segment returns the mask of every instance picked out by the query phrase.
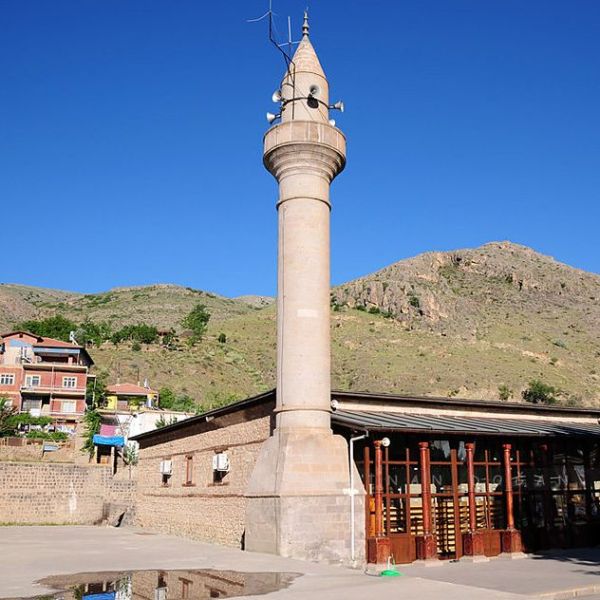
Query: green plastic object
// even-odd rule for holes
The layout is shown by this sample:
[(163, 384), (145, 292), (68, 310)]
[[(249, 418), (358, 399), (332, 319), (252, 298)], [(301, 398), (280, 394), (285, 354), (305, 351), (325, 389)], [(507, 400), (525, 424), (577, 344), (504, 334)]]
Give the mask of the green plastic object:
[(401, 573), (394, 569), (384, 569), (380, 574), (380, 576), (385, 577), (393, 577), (402, 576), (402, 573)]

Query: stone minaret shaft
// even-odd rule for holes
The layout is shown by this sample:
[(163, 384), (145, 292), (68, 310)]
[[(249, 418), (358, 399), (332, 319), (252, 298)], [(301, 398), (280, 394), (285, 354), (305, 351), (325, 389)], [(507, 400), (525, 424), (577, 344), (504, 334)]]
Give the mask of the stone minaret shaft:
[[(279, 229), (278, 274), (277, 400), (275, 426), (261, 447), (246, 492), (245, 549), (304, 559), (345, 563), (351, 558), (350, 530), (354, 530), (357, 549), (364, 547), (363, 491), (358, 491), (355, 500), (356, 513), (352, 512), (349, 485), (350, 464), (346, 439), (332, 432), (330, 400), (330, 183), (345, 166), (345, 139), (342, 133), (329, 123), (329, 100), (328, 83), (308, 35), (308, 23), (305, 17), (303, 36), (281, 86), (283, 98), (281, 123), (268, 130), (264, 139), (264, 164), (279, 182), (278, 215)], [(356, 470), (354, 481), (361, 480)], [(354, 527), (349, 527), (354, 513)]]
[(283, 97), (282, 122), (268, 131), (264, 141), (264, 164), (279, 182), (278, 218), (279, 222), (278, 270), (277, 403), (277, 428), (330, 428), (330, 206), (329, 191), (330, 183), (345, 165), (345, 138), (339, 130), (329, 124), (328, 107), (328, 82), (308, 36), (308, 24), (305, 17), (303, 37), (281, 85)]

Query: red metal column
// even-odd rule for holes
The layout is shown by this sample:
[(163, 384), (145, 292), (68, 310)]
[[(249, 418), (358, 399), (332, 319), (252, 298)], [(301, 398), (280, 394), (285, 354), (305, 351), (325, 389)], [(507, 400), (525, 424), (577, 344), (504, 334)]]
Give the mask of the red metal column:
[(431, 528), (432, 521), (431, 512), (431, 500), (429, 446), (429, 442), (419, 442), (420, 469), (421, 471), (421, 486), (423, 525), (423, 536), (416, 536), (417, 556), (420, 560), (429, 560), (437, 558), (437, 545), (436, 540)]
[(374, 459), (375, 465), (375, 480), (374, 499), (375, 525), (374, 530), (375, 536), (367, 539), (367, 545), (368, 563), (385, 564), (391, 555), (391, 543), (389, 538), (384, 535), (383, 520), (383, 480), (382, 441), (377, 439), (374, 443), (375, 455)]
[(476, 511), (475, 479), (474, 468), (474, 453), (475, 443), (465, 443), (467, 470), (468, 494), (469, 522), (469, 531), (463, 537), (463, 550), (465, 555), (470, 556), (481, 556), (485, 554), (483, 537), (482, 532), (477, 532)]
[(502, 534), (502, 551), (509, 553), (522, 552), (522, 546), (520, 532), (514, 528), (514, 514), (511, 460), (511, 444), (507, 443), (503, 445), (505, 494), (506, 506), (506, 529)]
[(381, 537), (383, 534), (383, 490), (382, 457), (382, 448), (381, 441), (378, 440), (374, 442), (375, 452), (375, 517), (376, 521), (375, 528), (375, 533), (376, 537)]

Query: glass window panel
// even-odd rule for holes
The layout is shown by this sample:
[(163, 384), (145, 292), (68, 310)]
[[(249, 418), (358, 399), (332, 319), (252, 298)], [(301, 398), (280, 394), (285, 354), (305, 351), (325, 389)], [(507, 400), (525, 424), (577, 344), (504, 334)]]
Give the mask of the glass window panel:
[(430, 459), (432, 462), (439, 461), (450, 461), (450, 456), (451, 446), (449, 440), (435, 440), (430, 443)]
[(458, 473), (458, 489), (459, 493), (468, 493), (468, 470), (466, 464), (459, 464), (457, 469)]
[(568, 516), (568, 512), (565, 498), (564, 498), (563, 494), (551, 494), (551, 501), (552, 513), (550, 521), (551, 524), (556, 527), (563, 527)]
[(547, 484), (547, 474), (543, 468), (537, 467), (524, 467), (521, 472), (525, 477), (527, 481), (527, 488), (530, 489), (540, 490), (545, 488)]
[(431, 482), (434, 487), (434, 493), (440, 493), (452, 491), (452, 474), (450, 465), (431, 465)]
[(475, 485), (475, 492), (477, 493), (486, 492), (486, 467), (481, 465), (475, 465), (474, 469)]
[(585, 489), (586, 485), (585, 469), (583, 464), (567, 464), (567, 486), (569, 490), (580, 490)]
[(582, 523), (586, 521), (587, 514), (587, 510), (585, 496), (584, 494), (570, 494), (567, 500), (567, 513), (570, 521), (578, 523)]
[[(410, 479), (410, 493), (420, 493), (421, 474), (420, 469), (417, 465), (411, 465), (409, 469)], [(415, 492), (412, 486), (419, 486), (419, 492)]]
[(593, 468), (588, 471), (588, 485), (589, 489), (600, 492), (600, 468)]
[(590, 447), (589, 458), (590, 468), (594, 469), (595, 468), (600, 469), (600, 444), (594, 442)]
[(537, 528), (541, 528), (545, 527), (545, 519), (544, 502), (543, 495), (539, 494), (533, 494), (531, 497), (531, 515), (533, 526)]
[(489, 479), (489, 492), (501, 492), (504, 488), (504, 478), (503, 467), (499, 465), (491, 465), (488, 467)]
[(388, 464), (388, 477), (389, 493), (395, 494), (396, 493), (407, 493), (406, 484), (406, 464)]
[(591, 500), (591, 508), (590, 506), (591, 513), (591, 517), (595, 519), (600, 519), (600, 492), (593, 492)]
[(488, 462), (501, 462), (503, 459), (503, 451), (502, 444), (500, 441), (492, 440), (487, 441), (488, 457)]
[(485, 462), (485, 455), (486, 445), (485, 440), (479, 440), (475, 442), (474, 453), (474, 462)]
[(514, 491), (516, 492), (520, 490), (527, 490), (527, 480), (523, 468), (520, 473), (519, 470), (516, 466), (512, 466), (511, 470), (512, 480), (512, 486)]
[(402, 498), (391, 497), (389, 500), (389, 517), (387, 511), (383, 518), (387, 520), (388, 530), (390, 534), (406, 533), (406, 501)]
[(554, 491), (558, 491), (567, 488), (567, 477), (566, 466), (558, 464), (559, 465), (554, 465), (548, 469), (547, 468), (550, 489)]

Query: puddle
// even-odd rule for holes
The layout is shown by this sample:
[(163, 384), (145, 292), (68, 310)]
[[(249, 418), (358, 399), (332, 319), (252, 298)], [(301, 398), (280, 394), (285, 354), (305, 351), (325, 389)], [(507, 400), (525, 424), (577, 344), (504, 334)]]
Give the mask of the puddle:
[(45, 587), (57, 590), (50, 593), (32, 597), (27, 600), (198, 600), (267, 594), (288, 587), (299, 574), (293, 573), (249, 573), (233, 571), (207, 570), (148, 570), (136, 571), (85, 573), (48, 577), (37, 582)]

